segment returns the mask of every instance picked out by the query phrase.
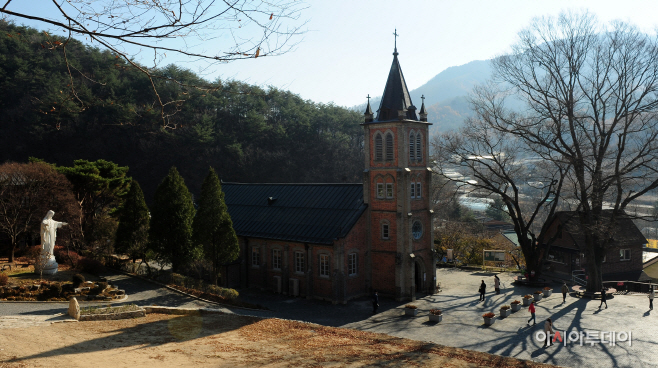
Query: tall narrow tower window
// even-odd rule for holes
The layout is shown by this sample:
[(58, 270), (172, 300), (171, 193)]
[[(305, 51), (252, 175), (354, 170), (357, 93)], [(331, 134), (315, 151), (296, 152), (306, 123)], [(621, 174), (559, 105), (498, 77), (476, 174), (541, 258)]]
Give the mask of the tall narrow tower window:
[(416, 160), (420, 162), (421, 161), (422, 161), (421, 139), (421, 135), (419, 132), (416, 137)]
[(393, 161), (394, 159), (394, 151), (393, 136), (391, 133), (387, 133), (386, 136), (386, 161)]
[(415, 159), (415, 136), (414, 132), (411, 132), (409, 142), (409, 158), (410, 162), (414, 161)]
[(378, 161), (382, 161), (383, 159), (383, 141), (382, 137), (380, 133), (375, 134), (375, 160)]

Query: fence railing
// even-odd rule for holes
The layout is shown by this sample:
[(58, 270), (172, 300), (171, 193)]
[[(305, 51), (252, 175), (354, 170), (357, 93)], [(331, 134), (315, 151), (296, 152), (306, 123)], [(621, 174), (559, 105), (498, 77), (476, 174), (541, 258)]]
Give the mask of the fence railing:
[(585, 277), (586, 273), (584, 271), (580, 270), (575, 270), (577, 271), (572, 271), (572, 284), (575, 285), (586, 286), (587, 282)]
[(630, 281), (624, 280), (626, 281), (604, 281), (601, 283), (605, 286), (615, 288), (619, 292), (630, 292), (645, 293), (649, 293), (651, 285), (654, 289), (654, 290), (658, 289), (658, 284), (655, 283)]

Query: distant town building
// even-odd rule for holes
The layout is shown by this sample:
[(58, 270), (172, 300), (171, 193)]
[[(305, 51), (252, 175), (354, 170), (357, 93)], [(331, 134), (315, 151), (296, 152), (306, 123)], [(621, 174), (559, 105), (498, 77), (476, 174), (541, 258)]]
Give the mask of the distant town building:
[(415, 299), (416, 292), (434, 293), (436, 288), (432, 220), (429, 191), (432, 171), (429, 167), (429, 125), (424, 100), (419, 112), (412, 103), (395, 49), (392, 65), (376, 117), (369, 103), (364, 114), (365, 148), (363, 183), (355, 184), (253, 184), (223, 183), (225, 198), (241, 247), (241, 259), (224, 268), (226, 286), (256, 287), (284, 294), (329, 300), (335, 303), (344, 303), (353, 298), (370, 294), (373, 290), (400, 300)]

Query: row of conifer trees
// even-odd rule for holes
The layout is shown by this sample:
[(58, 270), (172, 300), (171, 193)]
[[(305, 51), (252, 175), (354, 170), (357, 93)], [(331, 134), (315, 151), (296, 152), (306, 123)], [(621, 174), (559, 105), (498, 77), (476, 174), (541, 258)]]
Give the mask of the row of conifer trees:
[(196, 208), (193, 197), (176, 168), (172, 167), (167, 175), (157, 188), (149, 211), (139, 184), (133, 181), (120, 214), (116, 237), (116, 251), (129, 255), (134, 259), (148, 255), (158, 262), (171, 264), (172, 271), (176, 272), (196, 259), (202, 258), (212, 264), (213, 280), (216, 284), (219, 274), (219, 269), (222, 264), (234, 261), (239, 256), (239, 245), (225, 201), (220, 181), (215, 171), (211, 167), (202, 185)]

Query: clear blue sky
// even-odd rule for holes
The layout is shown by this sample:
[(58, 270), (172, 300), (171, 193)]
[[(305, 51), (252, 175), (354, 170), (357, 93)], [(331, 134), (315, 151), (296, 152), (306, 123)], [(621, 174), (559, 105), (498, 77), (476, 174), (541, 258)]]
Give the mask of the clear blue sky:
[[(399, 56), (409, 89), (417, 88), (446, 68), (464, 64), (473, 60), (484, 60), (506, 52), (516, 40), (516, 34), (535, 17), (556, 15), (563, 10), (587, 10), (595, 14), (604, 22), (618, 19), (628, 21), (648, 32), (653, 32), (658, 24), (658, 1), (566, 0), (462, 0), (456, 1), (428, 0), (391, 1), (387, 0), (308, 0), (308, 8), (301, 14), (308, 21), (308, 31), (294, 50), (283, 56), (261, 58), (216, 65), (206, 71), (205, 78), (233, 78), (266, 87), (270, 85), (297, 93), (303, 98), (319, 102), (350, 106), (365, 103), (365, 95), (377, 96), (382, 93), (392, 58), (393, 44), (393, 30), (397, 27)], [(47, 0), (13, 0), (11, 6), (17, 11), (33, 11), (38, 3), (49, 4)], [(210, 41), (206, 47), (222, 47), (223, 39)], [(41, 24), (16, 20), (41, 29), (53, 29)], [(197, 71), (197, 64), (179, 64)], [(164, 62), (180, 62), (172, 58)]]

